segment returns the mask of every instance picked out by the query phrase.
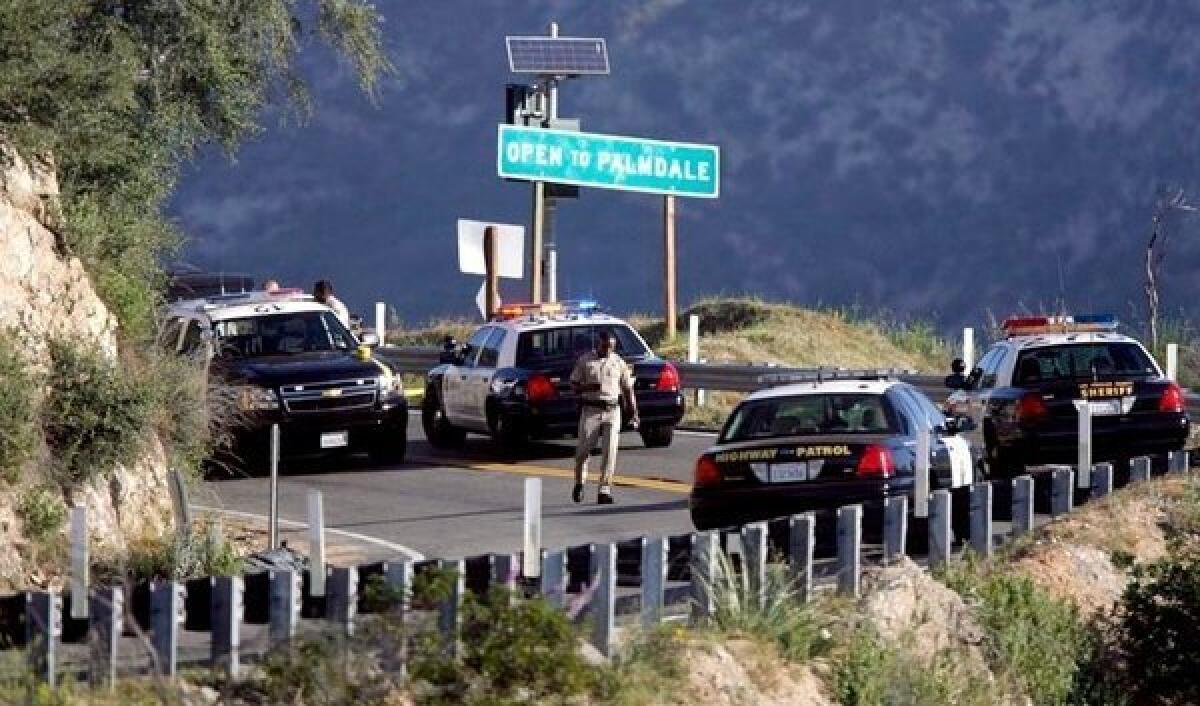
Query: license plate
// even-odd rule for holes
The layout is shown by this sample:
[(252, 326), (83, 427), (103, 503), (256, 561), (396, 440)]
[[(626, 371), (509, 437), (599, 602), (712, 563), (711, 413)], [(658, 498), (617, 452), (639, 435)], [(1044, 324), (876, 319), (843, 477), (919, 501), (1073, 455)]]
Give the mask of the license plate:
[(1093, 400), (1089, 401), (1089, 408), (1092, 416), (1109, 416), (1120, 415), (1122, 412), (1122, 403), (1120, 399), (1107, 399), (1103, 400)]
[(818, 477), (824, 464), (824, 460), (810, 460), (807, 461), (771, 464), (770, 469), (770, 483), (782, 483), (806, 481)]
[(320, 448), (325, 449), (342, 448), (348, 446), (349, 441), (348, 436), (348, 432), (344, 431), (335, 432), (322, 433), (320, 437)]

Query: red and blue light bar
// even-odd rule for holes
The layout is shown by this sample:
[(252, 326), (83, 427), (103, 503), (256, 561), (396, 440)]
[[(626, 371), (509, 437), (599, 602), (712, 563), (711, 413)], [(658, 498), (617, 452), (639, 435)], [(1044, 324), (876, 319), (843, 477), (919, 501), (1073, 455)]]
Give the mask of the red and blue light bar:
[(1112, 314), (1090, 314), (1071, 316), (1027, 316), (1011, 317), (1004, 321), (1001, 327), (1008, 337), (1054, 333), (1108, 333), (1115, 332), (1119, 325), (1118, 319)]
[(586, 299), (560, 302), (551, 302), (538, 304), (530, 303), (518, 303), (502, 305), (497, 311), (495, 318), (502, 320), (509, 320), (526, 316), (531, 317), (543, 317), (555, 315), (590, 315), (599, 310), (599, 305), (595, 300)]

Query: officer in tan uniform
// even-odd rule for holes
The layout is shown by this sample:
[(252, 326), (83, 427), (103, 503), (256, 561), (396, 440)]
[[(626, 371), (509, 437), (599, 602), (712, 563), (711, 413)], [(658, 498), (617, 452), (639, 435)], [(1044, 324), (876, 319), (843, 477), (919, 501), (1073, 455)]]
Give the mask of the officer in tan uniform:
[(626, 363), (614, 350), (614, 340), (611, 332), (602, 330), (597, 337), (595, 350), (583, 354), (577, 361), (570, 377), (572, 388), (582, 401), (575, 458), (575, 484), (572, 495), (574, 502), (582, 502), (587, 475), (587, 466), (591, 450), (599, 440), (602, 444), (603, 468), (598, 497), (598, 504), (613, 504), (611, 486), (622, 423), (620, 401), (622, 392), (626, 395), (631, 407), (631, 425), (636, 428), (639, 422), (631, 375)]

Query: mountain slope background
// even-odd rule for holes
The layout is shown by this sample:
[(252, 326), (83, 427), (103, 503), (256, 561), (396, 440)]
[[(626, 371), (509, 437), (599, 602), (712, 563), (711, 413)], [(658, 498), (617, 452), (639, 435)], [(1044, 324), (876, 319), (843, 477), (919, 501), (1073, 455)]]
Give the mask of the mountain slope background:
[[(495, 177), (495, 123), (501, 118), (507, 70), (504, 34), (541, 34), (553, 18), (567, 35), (608, 37), (613, 75), (571, 81), (562, 89), (560, 114), (582, 118), (584, 130), (713, 143), (722, 146), (722, 196), (716, 201), (684, 200), (680, 207), (681, 299), (717, 292), (747, 292), (809, 304), (853, 306), (933, 319), (943, 326), (983, 322), (986, 314), (1056, 306), (1114, 311), (1127, 320), (1140, 316), (1142, 252), (1156, 195), (1168, 184), (1200, 196), (1197, 83), (1200, 72), (1200, 6), (1183, 1), (1083, 0), (935, 3), (688, 2), (407, 2), (379, 1), (390, 58), (400, 71), (384, 85), (378, 109), (361, 97), (350, 68), (338, 69), (318, 47), (304, 49), (317, 111), (309, 125), (275, 124), (231, 162), (214, 152), (188, 170), (170, 208), (192, 240), (183, 257), (204, 267), (247, 270), (303, 286), (330, 276), (354, 309), (365, 313), (376, 298), (390, 301), (406, 322), (472, 312), (479, 278), (457, 273), (454, 226), (458, 217), (527, 222), (531, 190)], [(557, 209), (561, 294), (596, 295), (616, 310), (657, 311), (661, 305), (660, 198), (593, 190)], [(1165, 309), (1182, 314), (1199, 293), (1200, 219), (1174, 216), (1163, 288)], [(508, 299), (523, 298), (524, 282), (504, 282)]]

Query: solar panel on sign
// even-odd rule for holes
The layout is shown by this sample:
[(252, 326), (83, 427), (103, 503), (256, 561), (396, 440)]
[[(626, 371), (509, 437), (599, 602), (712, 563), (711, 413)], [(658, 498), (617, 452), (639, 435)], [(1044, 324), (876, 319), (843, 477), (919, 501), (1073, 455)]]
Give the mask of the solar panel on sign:
[(605, 39), (599, 38), (533, 37), (506, 37), (511, 72), (517, 73), (529, 73), (550, 75), (609, 74), (608, 58)]

